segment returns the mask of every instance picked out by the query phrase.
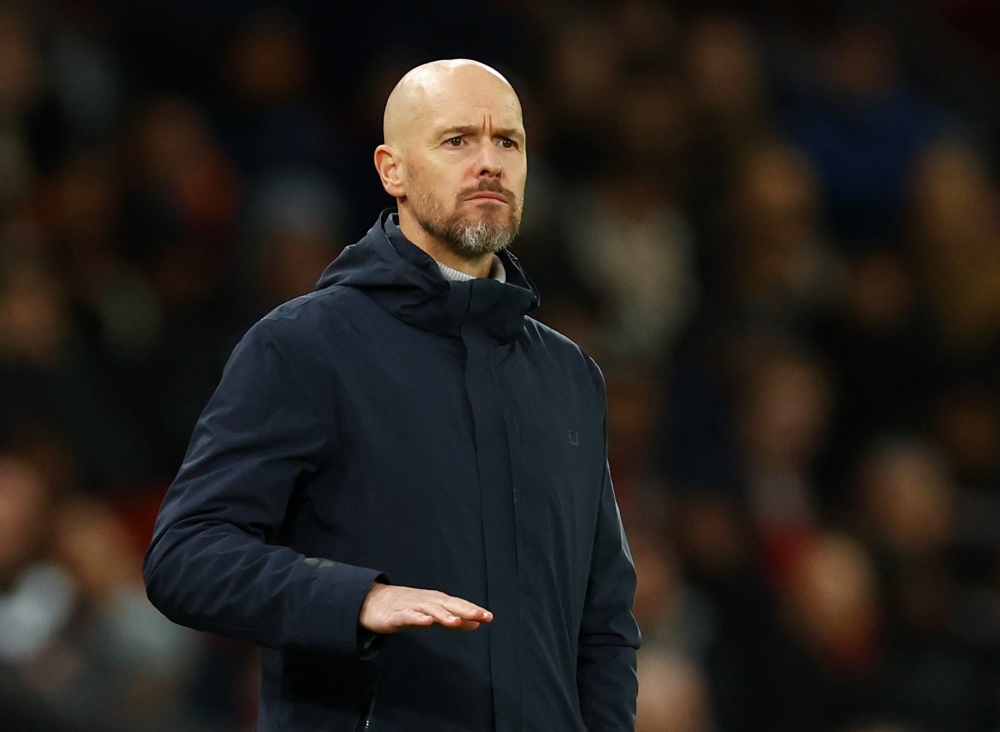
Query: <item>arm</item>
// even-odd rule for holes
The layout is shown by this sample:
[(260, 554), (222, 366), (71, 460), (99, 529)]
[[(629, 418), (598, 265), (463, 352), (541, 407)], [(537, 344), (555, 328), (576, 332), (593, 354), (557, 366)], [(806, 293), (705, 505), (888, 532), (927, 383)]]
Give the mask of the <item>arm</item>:
[[(634, 731), (638, 686), (636, 671), (636, 651), (640, 644), (639, 630), (632, 613), (636, 578), (613, 489), (609, 469), (605, 461), (600, 503), (585, 603), (578, 643), (577, 686), (583, 720), (589, 732), (630, 732)], [(605, 383), (596, 365), (591, 362), (594, 379), (603, 400)]]
[(299, 386), (317, 382), (305, 374), (322, 373), (322, 364), (310, 362), (314, 353), (280, 322), (266, 320), (256, 325), (235, 349), (218, 388), (198, 422), (184, 464), (164, 500), (143, 568), (147, 593), (152, 603), (174, 622), (279, 649), (298, 647), (367, 656), (377, 650), (380, 635), (437, 624), (456, 630), (471, 630), (492, 620), (491, 613), (473, 604), (435, 591), (391, 586), (377, 570), (303, 556), (280, 543), (283, 526), (294, 488), (318, 471), (335, 431)]
[(600, 510), (579, 642), (577, 685), (583, 719), (589, 732), (631, 732), (634, 728), (638, 687), (636, 675), (636, 652), (640, 643), (639, 631), (631, 610), (635, 589), (635, 574), (613, 492), (609, 474), (606, 469)]
[(252, 329), (234, 351), (219, 386), (197, 424), (184, 464), (163, 502), (143, 568), (149, 598), (170, 620), (199, 629), (228, 635), (273, 648), (305, 647), (358, 655), (358, 621), (361, 605), (380, 573), (373, 569), (307, 558), (279, 543), (287, 508), (295, 487), (318, 470), (333, 430), (299, 388), (311, 354), (282, 323), (266, 319)]

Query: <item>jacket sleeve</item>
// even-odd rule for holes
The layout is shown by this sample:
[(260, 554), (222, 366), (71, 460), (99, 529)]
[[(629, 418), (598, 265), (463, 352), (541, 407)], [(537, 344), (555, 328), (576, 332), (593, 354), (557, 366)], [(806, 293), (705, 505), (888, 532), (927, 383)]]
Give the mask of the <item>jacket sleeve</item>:
[(164, 499), (144, 563), (144, 577), (150, 601), (171, 620), (194, 628), (239, 638), (274, 649), (306, 648), (353, 655), (367, 654), (357, 629), (360, 608), (373, 583), (382, 577), (378, 571), (302, 555), (281, 544), (287, 507), (295, 489), (317, 471), (335, 433), (323, 414), (303, 393), (305, 373), (315, 374), (316, 364), (310, 364), (311, 353), (282, 321), (264, 320), (253, 327), (233, 352), (220, 384), (197, 424), (184, 463)]
[[(641, 641), (638, 627), (632, 613), (636, 582), (634, 569), (613, 490), (609, 469), (605, 460), (601, 498), (587, 590), (578, 644), (577, 686), (583, 720), (589, 732), (630, 732), (634, 731), (638, 686), (636, 671), (636, 653)], [(603, 396), (603, 379), (598, 373), (599, 384)]]

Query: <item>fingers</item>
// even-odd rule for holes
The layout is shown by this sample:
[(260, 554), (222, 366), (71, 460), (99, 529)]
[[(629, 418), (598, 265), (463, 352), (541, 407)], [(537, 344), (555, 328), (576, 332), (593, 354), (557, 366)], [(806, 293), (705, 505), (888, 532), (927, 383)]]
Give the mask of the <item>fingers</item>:
[(376, 584), (369, 593), (362, 607), (359, 622), (364, 628), (381, 633), (393, 633), (410, 628), (426, 627), (436, 624), (446, 628), (461, 631), (476, 630), (481, 624), (491, 622), (494, 616), (488, 610), (461, 598), (453, 597), (441, 592), (405, 587)]
[(433, 618), (436, 623), (448, 627), (454, 627), (460, 624), (463, 620), (462, 618), (453, 614), (445, 607), (443, 603), (424, 601), (416, 609), (421, 613), (425, 614)]
[(406, 609), (399, 612), (399, 616), (396, 620), (396, 626), (400, 628), (409, 626), (424, 627), (432, 625), (435, 621), (434, 617), (430, 615), (414, 609)]
[(481, 607), (460, 598), (448, 597), (442, 603), (443, 607), (453, 615), (467, 621), (488, 622), (492, 621), (492, 613)]
[(481, 624), (491, 622), (494, 616), (487, 610), (462, 599), (446, 596), (441, 600), (421, 607), (421, 611), (433, 617), (437, 624), (450, 629), (460, 631), (469, 631), (477, 629)]
[(429, 609), (425, 612), (413, 609), (408, 609), (399, 612), (393, 623), (394, 630), (402, 630), (410, 628), (428, 627), (435, 624), (457, 631), (469, 631), (477, 629), (481, 624), (480, 622), (458, 618), (447, 613), (435, 612)]
[(435, 602), (427, 602), (421, 605), (417, 610), (434, 618), (435, 622), (445, 627), (462, 630), (471, 630), (479, 627), (481, 623), (489, 623), (492, 619), (492, 614), (480, 607), (461, 599), (445, 596), (442, 600)]

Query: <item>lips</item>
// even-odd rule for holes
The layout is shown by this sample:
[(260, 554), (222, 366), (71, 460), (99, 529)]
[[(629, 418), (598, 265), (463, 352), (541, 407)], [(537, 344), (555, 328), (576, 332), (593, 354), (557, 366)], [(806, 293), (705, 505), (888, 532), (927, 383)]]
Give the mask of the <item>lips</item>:
[(499, 193), (486, 191), (482, 191), (474, 194), (475, 195), (470, 196), (468, 200), (490, 200), (507, 204), (507, 198)]

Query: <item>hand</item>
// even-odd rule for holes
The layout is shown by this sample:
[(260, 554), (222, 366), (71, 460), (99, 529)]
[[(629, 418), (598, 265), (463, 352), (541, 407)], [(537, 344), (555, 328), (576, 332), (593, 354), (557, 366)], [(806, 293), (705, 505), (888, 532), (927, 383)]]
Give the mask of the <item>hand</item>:
[(375, 633), (390, 634), (407, 629), (431, 626), (437, 624), (450, 629), (465, 631), (477, 629), (481, 623), (490, 623), (494, 617), (491, 612), (468, 601), (437, 591), (375, 583), (363, 603), (359, 619), (361, 626)]

